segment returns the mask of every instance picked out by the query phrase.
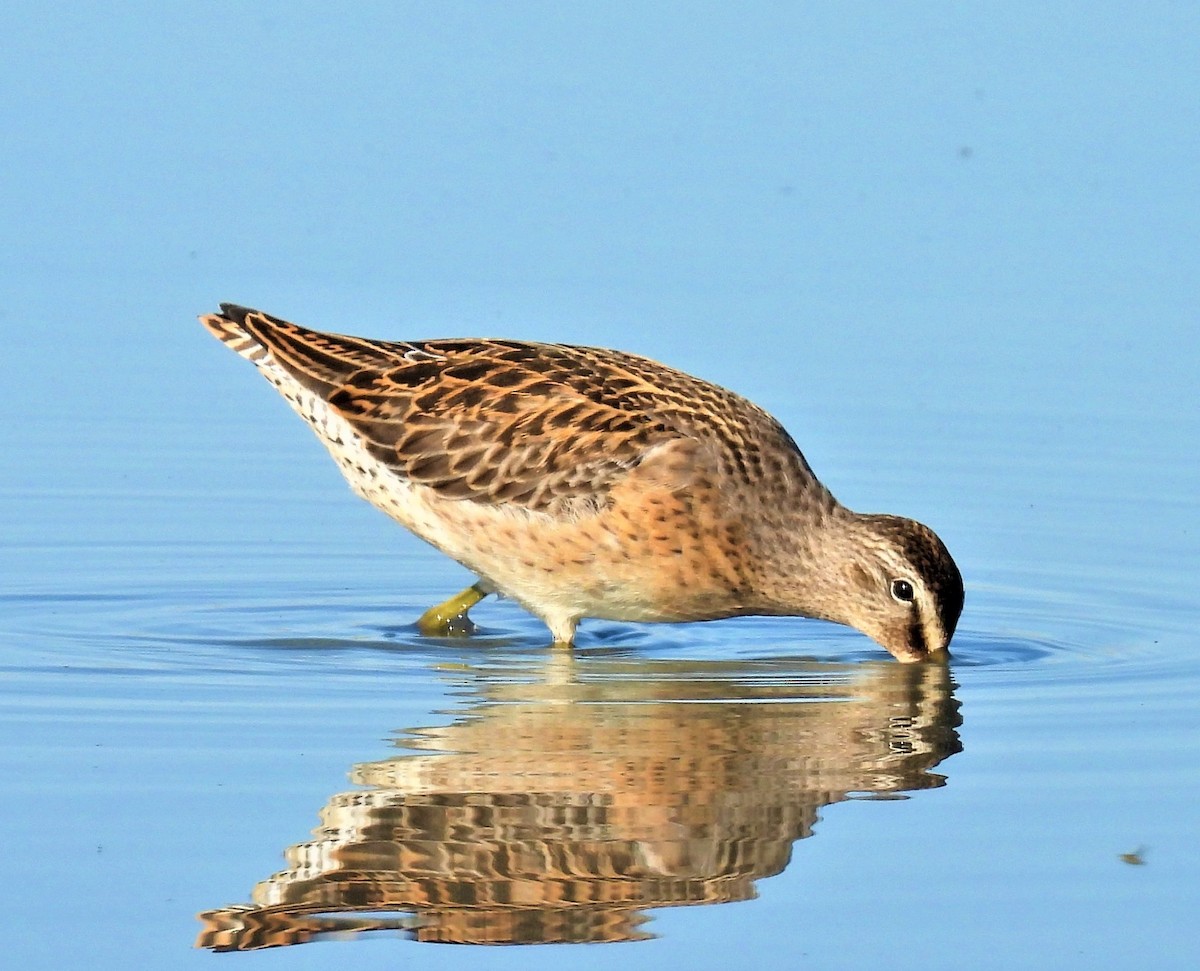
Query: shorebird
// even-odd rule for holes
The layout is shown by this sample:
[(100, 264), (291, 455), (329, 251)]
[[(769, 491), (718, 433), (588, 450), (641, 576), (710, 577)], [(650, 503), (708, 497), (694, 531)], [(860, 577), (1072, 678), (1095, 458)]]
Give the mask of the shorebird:
[(222, 303), (221, 312), (199, 318), (214, 335), (257, 367), (324, 443), (355, 492), (477, 575), (479, 582), (422, 615), (417, 627), (434, 636), (468, 625), (467, 611), (491, 592), (512, 598), (545, 622), (556, 644), (571, 645), (582, 617), (635, 622), (699, 621), (746, 615), (806, 616), (851, 625), (903, 662), (945, 653), (963, 606), (962, 576), (938, 535), (917, 521), (889, 515), (857, 513), (840, 504), (814, 474), (790, 434), (766, 411), (731, 391), (638, 355), (607, 349), (499, 339), (373, 340), (315, 331), (246, 307)]

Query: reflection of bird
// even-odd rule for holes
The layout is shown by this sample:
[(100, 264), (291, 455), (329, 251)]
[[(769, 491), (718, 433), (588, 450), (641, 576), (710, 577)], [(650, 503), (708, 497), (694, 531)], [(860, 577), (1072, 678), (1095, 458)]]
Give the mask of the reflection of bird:
[(857, 796), (897, 797), (946, 783), (933, 768), (960, 748), (948, 665), (839, 664), (788, 660), (682, 662), (587, 658), (565, 673), (555, 657), (543, 668), (495, 661), (485, 669), (452, 676), (459, 704), (449, 724), (409, 729), (402, 744), (414, 752), (355, 765), (349, 774), (357, 788), (330, 796), (311, 839), (286, 850), (287, 868), (257, 884), (250, 903), (204, 911), (198, 946), (237, 950), (301, 943), (323, 933), (407, 927), (418, 940), (487, 943), (636, 940), (645, 936), (646, 909), (752, 899), (757, 881), (784, 871), (796, 840), (810, 837), (824, 807)]
[(556, 642), (570, 643), (583, 616), (632, 621), (707, 620), (746, 614), (811, 616), (848, 624), (871, 636), (902, 661), (916, 660), (947, 648), (964, 601), (960, 574), (944, 545), (929, 528), (906, 518), (855, 513), (840, 505), (815, 476), (788, 433), (765, 411), (731, 392), (639, 356), (601, 349), (500, 340), (373, 341), (312, 331), (256, 311), (225, 304), (221, 313), (201, 318), (210, 331), (261, 370), (326, 445), (356, 492), (480, 576), (480, 582), (422, 617), (422, 630), (442, 634), (487, 592), (513, 597), (547, 624)]

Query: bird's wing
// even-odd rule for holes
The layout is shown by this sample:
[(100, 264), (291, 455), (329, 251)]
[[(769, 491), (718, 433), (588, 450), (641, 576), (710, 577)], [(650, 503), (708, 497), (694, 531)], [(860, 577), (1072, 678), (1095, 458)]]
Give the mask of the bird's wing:
[(610, 489), (657, 448), (675, 443), (678, 458), (694, 453), (695, 438), (671, 418), (681, 413), (675, 399), (686, 403), (689, 388), (671, 389), (671, 381), (698, 385), (731, 397), (729, 393), (635, 355), (569, 346), (485, 339), (384, 342), (318, 332), (245, 308), (222, 304), (222, 314), (201, 318), (213, 333), (250, 360), (270, 359), (345, 418), (383, 465), (447, 498), (513, 505), (540, 511), (603, 505)]

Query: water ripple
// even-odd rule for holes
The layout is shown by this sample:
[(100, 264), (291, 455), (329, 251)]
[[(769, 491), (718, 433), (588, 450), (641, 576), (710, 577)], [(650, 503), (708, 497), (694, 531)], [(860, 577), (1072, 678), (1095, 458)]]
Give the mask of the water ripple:
[[(543, 656), (548, 646), (543, 625), (512, 604), (489, 605), (479, 612), (480, 630), (471, 638), (425, 638), (405, 618), (417, 616), (421, 605), (348, 591), (325, 592), (300, 598), (284, 596), (248, 598), (243, 591), (143, 591), (117, 594), (6, 595), (3, 629), (12, 645), (5, 670), (60, 670), (67, 667), (114, 673), (169, 671), (264, 673), (298, 668), (379, 673), (409, 666), (499, 654), (510, 661)], [(1160, 676), (1195, 652), (1180, 647), (1191, 642), (1194, 619), (1189, 606), (1159, 596), (1124, 595), (1114, 610), (1115, 598), (1033, 590), (998, 584), (973, 590), (963, 625), (954, 641), (952, 665), (965, 678), (987, 677), (994, 682)], [(882, 652), (855, 632), (833, 625), (798, 619), (742, 618), (719, 623), (663, 626), (592, 622), (583, 625), (575, 656), (596, 661), (633, 657), (706, 661), (783, 657), (855, 664), (882, 660)]]

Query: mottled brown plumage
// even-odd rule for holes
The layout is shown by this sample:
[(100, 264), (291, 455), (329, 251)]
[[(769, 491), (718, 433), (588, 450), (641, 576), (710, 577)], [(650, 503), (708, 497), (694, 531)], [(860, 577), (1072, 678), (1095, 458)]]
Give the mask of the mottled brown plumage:
[[(810, 615), (857, 626), (906, 661), (946, 648), (962, 605), (961, 577), (933, 531), (907, 519), (858, 515), (842, 507), (818, 480), (788, 434), (768, 413), (734, 393), (637, 355), (603, 349), (491, 339), (384, 342), (317, 332), (246, 308), (223, 304), (221, 313), (200, 318), (211, 332), (258, 367), (314, 429), (357, 492), (480, 576), (476, 592), (449, 603), (454, 613), (493, 589), (512, 597), (546, 621), (557, 642), (569, 643), (581, 617), (652, 621), (702, 620), (746, 614)], [(911, 602), (895, 595), (893, 582), (911, 585)]]

